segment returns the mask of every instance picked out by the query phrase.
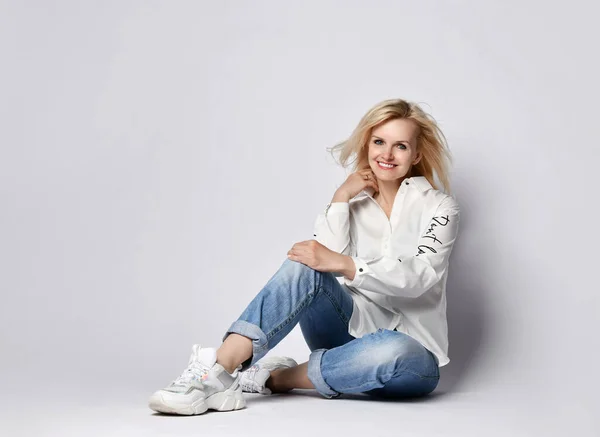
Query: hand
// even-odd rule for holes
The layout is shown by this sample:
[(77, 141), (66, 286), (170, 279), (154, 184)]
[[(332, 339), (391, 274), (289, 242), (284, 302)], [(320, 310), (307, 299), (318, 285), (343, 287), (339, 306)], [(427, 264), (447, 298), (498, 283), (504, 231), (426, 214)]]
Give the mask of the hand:
[(331, 250), (314, 239), (295, 243), (292, 248), (288, 251), (288, 258), (306, 265), (320, 272), (337, 272), (341, 270), (345, 263), (345, 256)]
[(378, 193), (379, 189), (376, 177), (371, 168), (367, 168), (355, 172), (349, 175), (345, 182), (337, 189), (337, 192), (344, 193), (350, 200), (367, 187), (373, 187)]

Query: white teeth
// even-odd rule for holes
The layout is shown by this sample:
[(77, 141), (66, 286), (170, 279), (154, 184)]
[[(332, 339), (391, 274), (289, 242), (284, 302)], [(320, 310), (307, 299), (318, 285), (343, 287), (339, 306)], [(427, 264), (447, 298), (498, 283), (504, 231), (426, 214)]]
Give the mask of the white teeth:
[(392, 168), (396, 166), (392, 165), (385, 164), (381, 162), (379, 162), (380, 165), (387, 168)]

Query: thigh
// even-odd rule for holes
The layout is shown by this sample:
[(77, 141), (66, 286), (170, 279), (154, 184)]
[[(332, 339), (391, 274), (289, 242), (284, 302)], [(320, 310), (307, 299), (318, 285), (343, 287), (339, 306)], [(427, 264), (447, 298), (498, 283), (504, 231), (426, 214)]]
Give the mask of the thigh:
[(311, 351), (318, 349), (329, 349), (343, 345), (355, 339), (348, 331), (349, 322), (353, 311), (353, 300), (349, 293), (338, 281), (332, 273), (323, 273), (324, 279), (314, 301), (305, 311), (299, 322), (305, 340)]
[(384, 329), (380, 329), (375, 332), (354, 340), (345, 345), (327, 351), (322, 355), (321, 370), (324, 380), (334, 390), (340, 393), (365, 393), (375, 396), (399, 398), (424, 395), (434, 390), (439, 379), (439, 369), (432, 353), (411, 336), (401, 332)]
[(398, 398), (417, 397), (426, 395), (430, 393), (437, 387), (440, 376), (439, 368), (434, 354), (412, 337), (402, 332), (395, 331), (387, 331), (391, 336), (390, 343), (394, 345), (392, 347), (397, 353), (397, 359), (401, 360), (402, 364), (396, 367), (392, 377), (388, 379), (382, 387), (366, 391), (365, 393), (375, 397), (392, 398)]

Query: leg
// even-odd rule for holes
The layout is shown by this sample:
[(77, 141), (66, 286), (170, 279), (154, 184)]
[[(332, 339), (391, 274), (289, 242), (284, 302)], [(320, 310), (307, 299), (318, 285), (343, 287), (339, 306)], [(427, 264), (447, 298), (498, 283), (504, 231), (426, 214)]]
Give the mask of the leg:
[[(344, 293), (351, 303), (351, 298), (332, 274), (317, 271), (301, 263), (286, 259), (278, 270), (243, 312), (239, 318), (232, 324), (223, 337), (223, 344), (217, 353), (218, 361), (229, 371), (241, 364), (244, 371), (261, 358), (285, 337), (303, 317), (307, 309), (335, 301), (338, 309), (343, 307), (339, 302), (344, 298), (339, 296)], [(343, 308), (348, 309), (348, 300)], [(336, 320), (341, 320), (339, 313)], [(350, 317), (346, 314), (342, 317)]]
[(412, 337), (400, 332), (383, 329), (354, 340), (342, 346), (327, 350), (313, 351), (307, 374), (319, 392), (326, 397), (337, 397), (344, 393), (366, 393), (374, 396), (396, 398), (426, 395), (434, 390), (439, 380), (439, 369), (433, 354)]
[[(353, 302), (351, 297), (338, 282), (337, 286), (332, 283), (333, 289), (326, 289), (318, 298), (320, 302), (316, 301), (306, 309), (299, 321), (304, 338), (311, 351), (319, 349), (329, 349), (341, 346), (355, 339), (348, 331), (348, 324), (353, 311)], [(295, 388), (306, 389), (315, 389), (314, 385), (308, 377), (308, 361), (296, 367), (276, 370), (271, 373), (271, 377), (267, 380), (266, 385), (274, 393), (286, 392)]]
[(266, 385), (273, 393), (280, 393), (287, 392), (295, 388), (306, 389), (314, 389), (314, 386), (308, 377), (307, 368), (308, 370), (308, 361), (295, 367), (284, 369), (278, 369), (273, 371), (269, 379), (267, 380)]

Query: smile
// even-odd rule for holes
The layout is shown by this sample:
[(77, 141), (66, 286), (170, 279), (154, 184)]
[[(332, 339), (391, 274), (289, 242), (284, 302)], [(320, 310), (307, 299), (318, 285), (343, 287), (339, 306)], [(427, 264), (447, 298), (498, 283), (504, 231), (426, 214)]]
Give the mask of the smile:
[(384, 170), (390, 170), (396, 167), (396, 165), (390, 164), (391, 165), (384, 164), (380, 162), (377, 162), (379, 167), (380, 168)]

